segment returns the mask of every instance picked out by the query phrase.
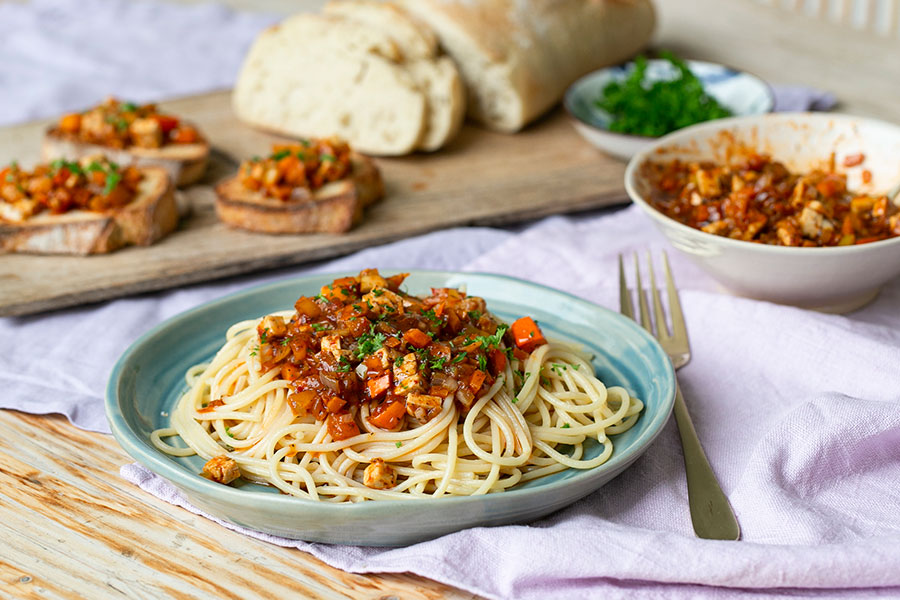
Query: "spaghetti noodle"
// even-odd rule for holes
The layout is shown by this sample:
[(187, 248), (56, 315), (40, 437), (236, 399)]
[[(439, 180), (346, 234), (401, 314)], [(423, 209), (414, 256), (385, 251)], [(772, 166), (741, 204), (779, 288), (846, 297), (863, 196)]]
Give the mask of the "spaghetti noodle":
[[(203, 473), (224, 484), (237, 476), (275, 486), (284, 493), (310, 499), (334, 502), (486, 494), (569, 468), (590, 469), (607, 461), (614, 450), (609, 436), (626, 431), (636, 422), (644, 405), (620, 387), (607, 387), (594, 376), (589, 357), (573, 345), (545, 340), (539, 326), (526, 316), (509, 327), (488, 314), (483, 300), (450, 288), (434, 289), (428, 298), (416, 298), (398, 289), (405, 275), (385, 279), (372, 269), (355, 278), (338, 279), (315, 298), (299, 298), (295, 310), (235, 324), (226, 333), (226, 342), (209, 364), (192, 367), (185, 376), (189, 387), (171, 416), (171, 427), (153, 432), (152, 442), (165, 453), (184, 456), (196, 453), (209, 461)], [(173, 447), (162, 438), (179, 435), (188, 448)], [(599, 453), (587, 459), (589, 439), (600, 445)]]

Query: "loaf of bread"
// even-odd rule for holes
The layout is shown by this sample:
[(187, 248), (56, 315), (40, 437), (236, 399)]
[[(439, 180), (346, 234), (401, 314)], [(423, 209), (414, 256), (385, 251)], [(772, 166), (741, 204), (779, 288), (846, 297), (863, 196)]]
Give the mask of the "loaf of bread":
[(418, 150), (436, 150), (457, 135), (464, 115), (465, 97), (459, 73), (453, 61), (439, 55), (434, 36), (397, 7), (372, 0), (346, 0), (329, 6), (323, 14), (300, 14), (265, 31), (258, 37), (245, 60), (233, 94), (233, 106), (238, 117), (249, 124), (281, 134), (305, 137), (341, 136), (362, 153), (379, 155), (402, 155)]
[(506, 132), (516, 132), (559, 101), (569, 85), (581, 76), (593, 70), (623, 61), (639, 51), (649, 40), (656, 20), (650, 0), (400, 0), (400, 4), (415, 18), (431, 27), (443, 48), (455, 61), (460, 70), (467, 90), (468, 116), (490, 128)]

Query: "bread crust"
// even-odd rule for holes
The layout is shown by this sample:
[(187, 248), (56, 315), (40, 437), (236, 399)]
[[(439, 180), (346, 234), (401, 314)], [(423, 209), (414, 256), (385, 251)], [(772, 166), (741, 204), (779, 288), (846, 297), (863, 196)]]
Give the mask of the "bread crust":
[(58, 159), (75, 160), (92, 155), (103, 154), (110, 160), (124, 166), (131, 165), (142, 167), (159, 167), (165, 169), (177, 187), (182, 187), (193, 184), (202, 178), (209, 162), (210, 146), (205, 140), (189, 144), (172, 144), (157, 148), (132, 147), (124, 149), (120, 149), (79, 141), (72, 136), (61, 132), (54, 126), (46, 131), (42, 146), (42, 161), (47, 162)]
[(519, 130), (558, 102), (569, 85), (581, 76), (593, 70), (623, 61), (638, 52), (649, 40), (655, 24), (655, 14), (650, 0), (481, 0), (398, 0), (400, 5), (435, 31), (442, 47), (456, 62), (462, 74), (468, 93), (468, 116), (492, 129), (511, 133)]
[(384, 186), (378, 168), (370, 158), (354, 152), (351, 156), (352, 175), (344, 179), (330, 183), (311, 193), (305, 199), (285, 202), (245, 188), (236, 176), (227, 179), (216, 186), (216, 211), (220, 220), (229, 226), (256, 232), (274, 234), (323, 233), (344, 233), (361, 221), (365, 208), (384, 197)]
[(139, 185), (137, 197), (126, 206), (102, 212), (75, 210), (59, 215), (39, 214), (21, 223), (11, 223), (0, 221), (0, 251), (39, 254), (60, 254), (83, 255), (108, 253), (127, 245), (148, 246), (177, 228), (178, 216), (174, 195), (174, 187), (166, 170), (159, 167), (143, 167), (144, 178)]

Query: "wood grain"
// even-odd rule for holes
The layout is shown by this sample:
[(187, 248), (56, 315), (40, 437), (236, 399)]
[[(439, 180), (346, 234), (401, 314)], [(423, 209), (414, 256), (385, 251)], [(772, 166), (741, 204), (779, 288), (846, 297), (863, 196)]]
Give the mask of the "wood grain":
[(330, 600), (351, 598), (420, 600), (471, 599), (475, 596), (409, 574), (356, 575), (339, 571), (298, 550), (278, 547), (234, 533), (208, 520), (161, 501), (124, 481), (118, 474), (120, 465), (131, 462), (110, 436), (78, 430), (60, 416), (39, 417), (4, 410), (0, 414), (0, 562), (0, 598), (179, 598), (320, 598)]
[[(626, 201), (623, 185), (624, 164), (601, 154), (580, 138), (559, 110), (517, 135), (497, 134), (468, 125), (450, 146), (436, 153), (377, 160), (386, 182), (386, 199), (369, 210), (364, 223), (347, 234), (267, 235), (231, 230), (218, 222), (213, 211), (213, 184), (234, 172), (241, 158), (267, 153), (276, 137), (242, 126), (232, 115), (228, 91), (162, 103), (164, 109), (197, 122), (215, 147), (211, 168), (203, 182), (182, 192), (193, 208), (193, 214), (182, 220), (181, 229), (150, 248), (128, 248), (109, 255), (83, 257), (0, 255), (0, 315), (21, 315), (260, 270), (330, 257), (445, 227), (479, 224), (508, 224), (552, 214), (584, 210)], [(11, 128), (0, 134), (0, 165), (16, 158), (25, 165), (35, 162), (45, 121)]]

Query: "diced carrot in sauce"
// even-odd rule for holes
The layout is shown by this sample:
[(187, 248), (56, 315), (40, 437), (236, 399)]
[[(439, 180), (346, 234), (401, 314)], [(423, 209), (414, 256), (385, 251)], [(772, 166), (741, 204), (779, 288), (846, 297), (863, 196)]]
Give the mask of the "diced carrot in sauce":
[(346, 404), (345, 400), (337, 396), (333, 396), (326, 402), (326, 410), (330, 413), (338, 413)]
[(330, 414), (327, 419), (327, 430), (334, 441), (340, 441), (354, 436), (359, 435), (360, 431), (352, 416), (346, 412), (342, 414)]
[(288, 405), (290, 406), (292, 413), (296, 416), (305, 416), (312, 411), (316, 398), (316, 392), (308, 389), (303, 391), (290, 393), (287, 398)]
[(469, 383), (469, 387), (472, 392), (477, 394), (477, 393), (481, 388), (486, 378), (486, 373), (480, 370), (476, 370), (472, 375)]
[(432, 340), (426, 333), (418, 329), (413, 328), (404, 332), (403, 336), (406, 341), (417, 348), (423, 348), (429, 345)]
[(183, 144), (195, 143), (199, 141), (199, 134), (195, 128), (187, 126), (181, 126), (174, 131), (171, 137), (173, 142)]
[(70, 133), (76, 133), (80, 130), (82, 117), (80, 113), (70, 113), (72, 114), (67, 114), (62, 117), (59, 122), (59, 127), (62, 131)]
[(212, 412), (217, 406), (222, 406), (226, 403), (221, 399), (217, 399), (210, 402), (207, 406), (202, 408), (197, 411), (200, 413), (205, 413)]
[(179, 124), (179, 120), (174, 117), (166, 115), (161, 115), (157, 114), (152, 116), (153, 119), (157, 121), (163, 133), (166, 134), (173, 130), (177, 128)]
[(517, 347), (526, 352), (531, 352), (540, 345), (546, 344), (546, 340), (536, 322), (530, 317), (521, 317), (512, 324), (511, 329), (512, 336)]
[(371, 424), (382, 429), (392, 430), (396, 428), (406, 411), (405, 402), (398, 400), (387, 404), (383, 404), (378, 407), (368, 419)]
[(384, 395), (391, 386), (391, 372), (389, 371), (377, 378), (367, 381), (367, 389), (370, 399), (377, 399)]
[(499, 374), (505, 369), (507, 362), (507, 357), (504, 351), (497, 348), (491, 350), (490, 356), (494, 374)]
[(863, 163), (865, 159), (865, 155), (862, 153), (856, 153), (845, 156), (843, 163), (843, 167), (852, 167), (857, 166)]

